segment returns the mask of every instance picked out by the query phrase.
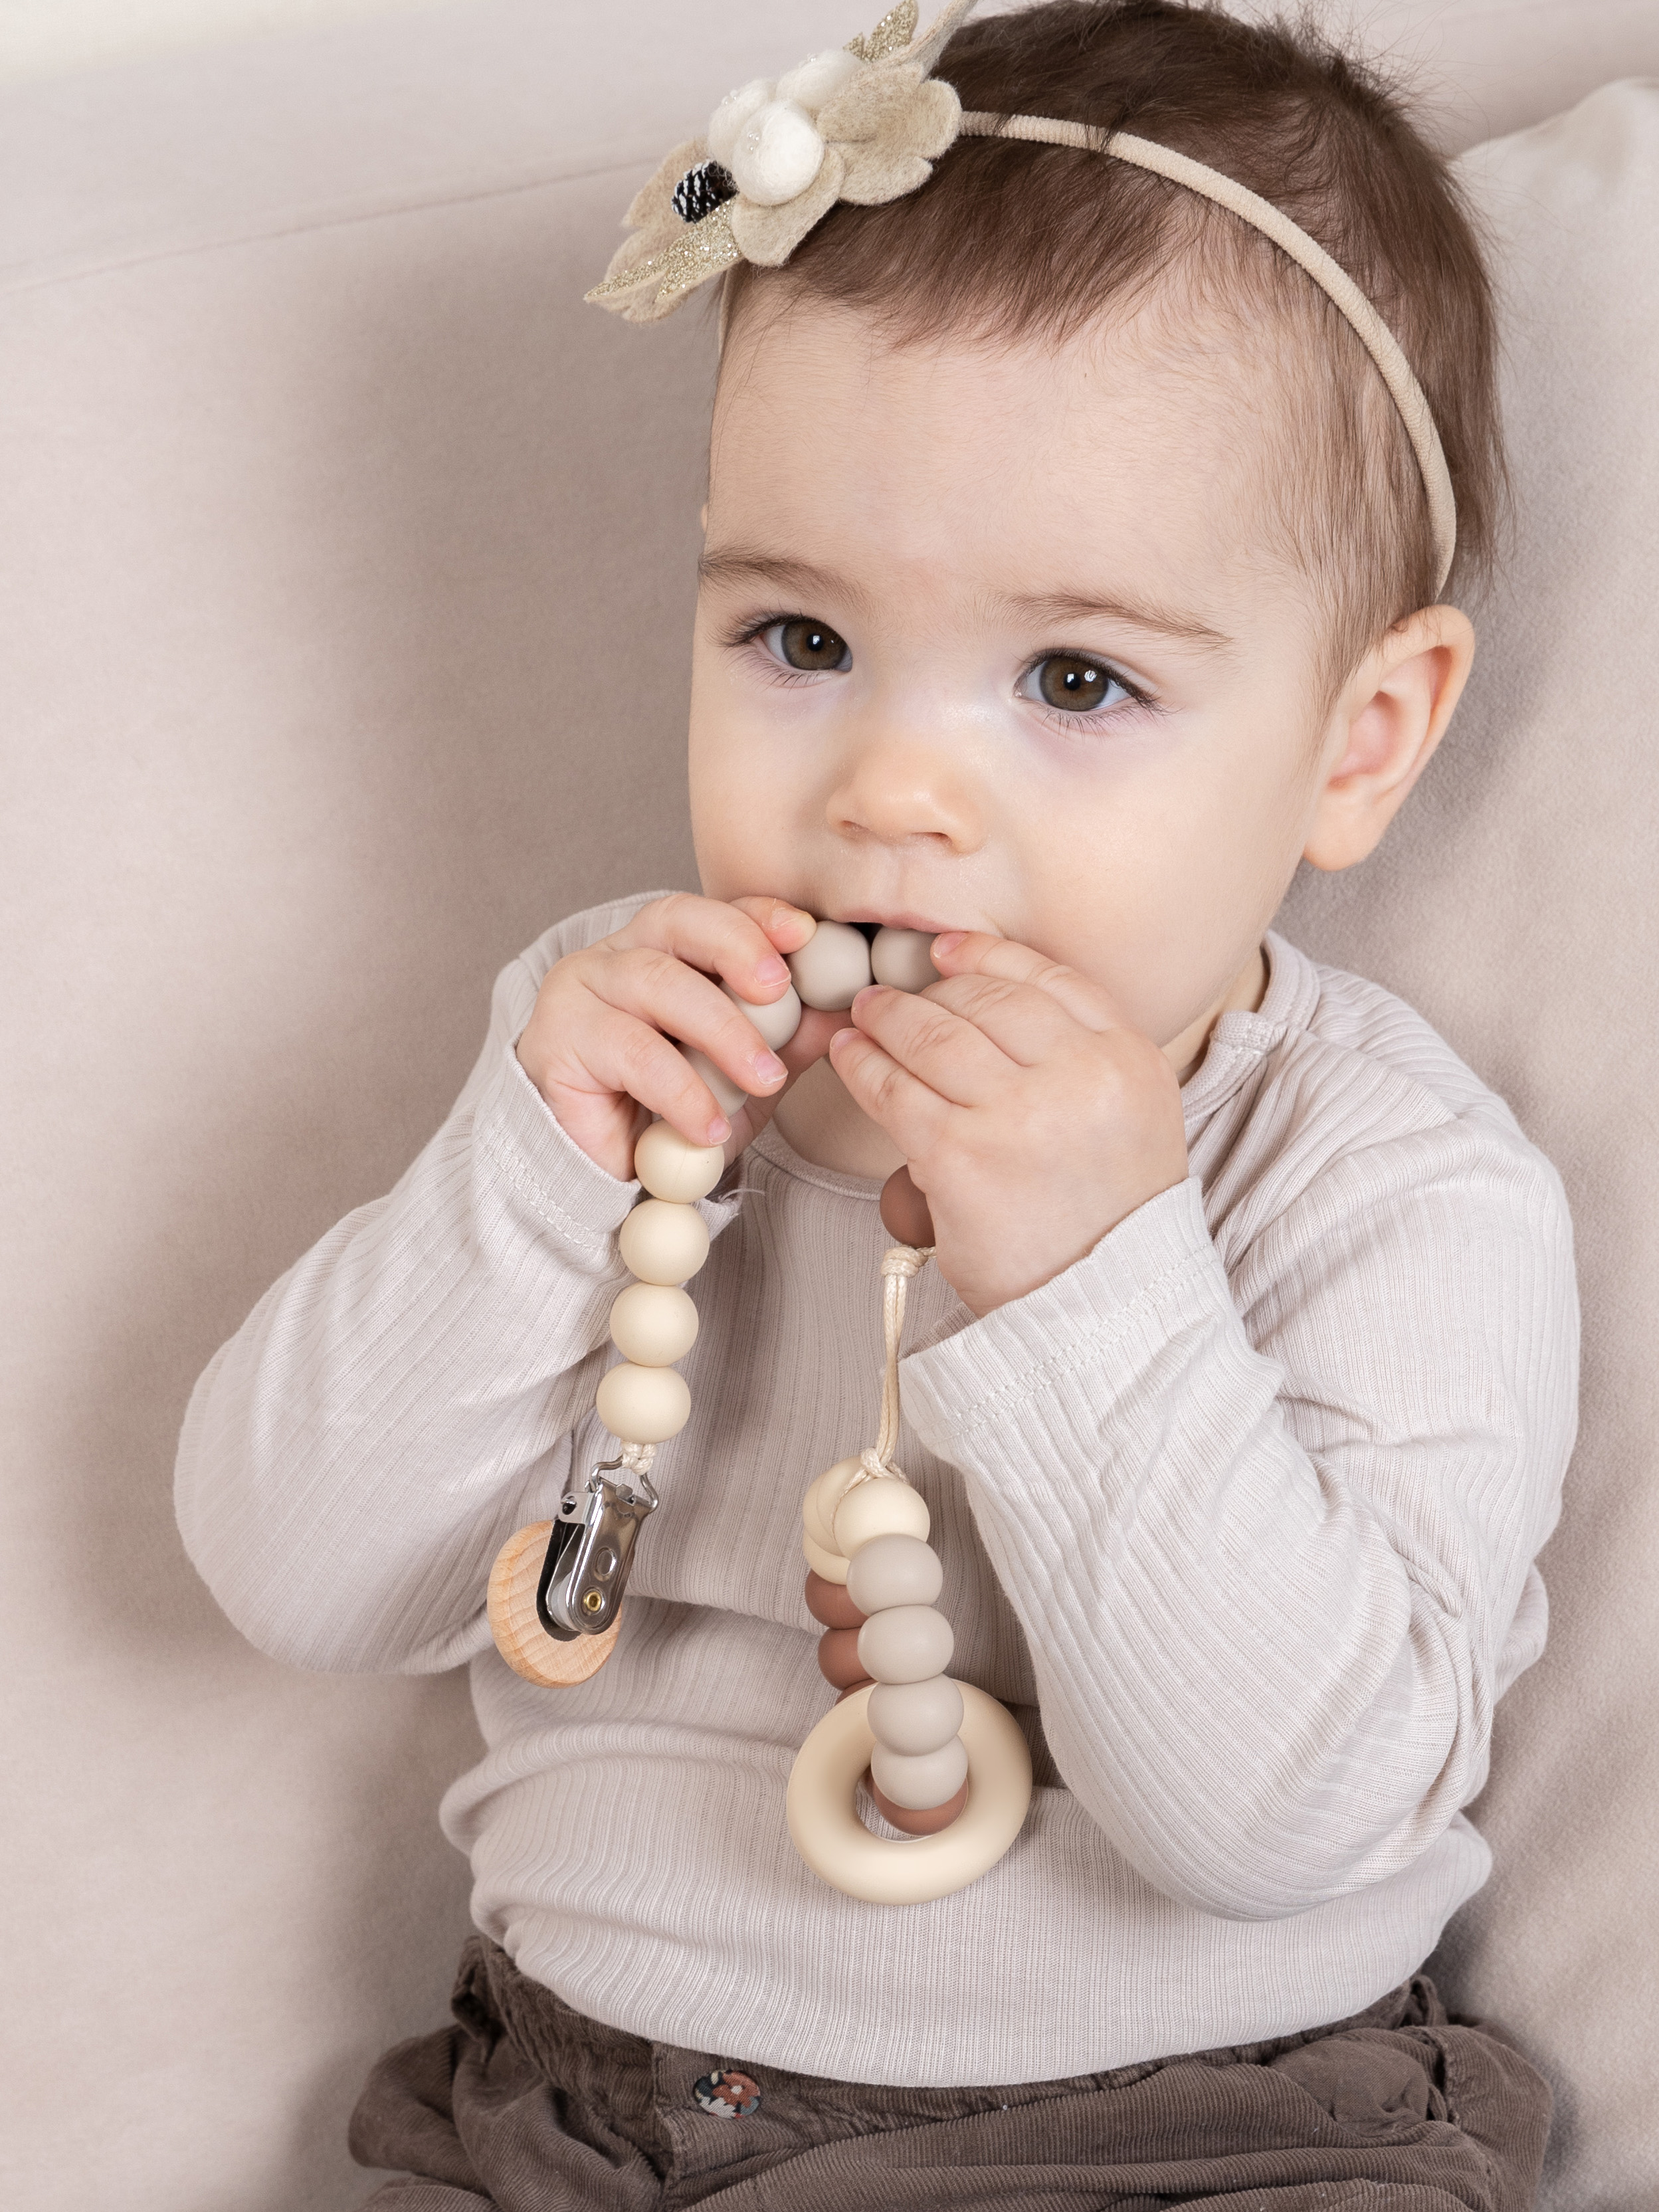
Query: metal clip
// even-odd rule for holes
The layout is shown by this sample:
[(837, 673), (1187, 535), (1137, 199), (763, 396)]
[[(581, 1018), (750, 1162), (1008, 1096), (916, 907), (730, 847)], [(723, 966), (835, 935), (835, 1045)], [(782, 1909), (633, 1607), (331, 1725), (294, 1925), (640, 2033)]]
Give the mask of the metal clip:
[[(648, 1478), (617, 1460), (600, 1463), (590, 1473), (583, 1495), (568, 1494), (562, 1499), (537, 1589), (537, 1613), (543, 1628), (559, 1641), (602, 1633), (614, 1625), (627, 1583), (635, 1542), (641, 1527), (659, 1502)], [(610, 1480), (619, 1474), (629, 1476), (624, 1483)]]

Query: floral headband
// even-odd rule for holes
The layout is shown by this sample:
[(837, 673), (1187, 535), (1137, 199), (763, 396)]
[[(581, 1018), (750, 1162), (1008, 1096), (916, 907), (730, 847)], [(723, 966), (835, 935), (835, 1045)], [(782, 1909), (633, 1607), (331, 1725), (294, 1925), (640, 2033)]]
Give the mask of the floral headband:
[(1455, 504), (1449, 469), (1429, 404), (1396, 339), (1340, 264), (1281, 210), (1231, 179), (1178, 152), (1132, 135), (1054, 118), (963, 111), (955, 90), (930, 75), (947, 41), (977, 0), (952, 0), (924, 33), (917, 33), (918, 0), (900, 0), (870, 33), (805, 62), (775, 82), (757, 79), (726, 96), (712, 115), (705, 138), (678, 145), (629, 207), (624, 222), (632, 229), (587, 299), (638, 323), (660, 320), (696, 289), (739, 261), (779, 267), (837, 202), (879, 205), (915, 191), (958, 136), (1000, 137), (1096, 152), (1153, 172), (1224, 207), (1270, 239), (1321, 287), (1365, 346), (1399, 412), (1419, 466), (1429, 507), (1440, 591), (1451, 568), (1456, 535)]

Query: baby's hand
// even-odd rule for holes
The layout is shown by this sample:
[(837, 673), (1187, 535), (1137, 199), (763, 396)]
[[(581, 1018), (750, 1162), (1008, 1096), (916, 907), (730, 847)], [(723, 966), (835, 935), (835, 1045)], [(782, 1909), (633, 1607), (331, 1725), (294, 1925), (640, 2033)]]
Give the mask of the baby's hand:
[(932, 957), (944, 979), (917, 997), (876, 986), (861, 992), (831, 1046), (831, 1063), (855, 1101), (899, 1146), (933, 1217), (939, 1269), (972, 1310), (981, 1316), (1042, 1285), (1079, 1258), (1123, 1218), (1188, 1175), (1183, 1117), (1176, 1073), (1154, 1042), (1122, 1024), (1105, 993), (1076, 972), (1013, 942), (977, 933), (945, 932), (934, 940)]
[[(822, 1055), (843, 1016), (808, 1011), (780, 1060), (706, 970), (726, 981), (745, 1001), (767, 1005), (780, 998), (791, 980), (781, 954), (796, 951), (813, 933), (812, 917), (775, 897), (746, 897), (729, 904), (687, 893), (652, 901), (609, 938), (557, 962), (544, 980), (529, 1023), (517, 1043), (517, 1056), (568, 1136), (595, 1162), (620, 1181), (631, 1178), (633, 1145), (647, 1110), (659, 1114), (694, 1145), (724, 1145), (731, 1158), (764, 1127), (789, 1079)], [(670, 1037), (702, 1048), (721, 1070), (755, 1097), (730, 1120)]]

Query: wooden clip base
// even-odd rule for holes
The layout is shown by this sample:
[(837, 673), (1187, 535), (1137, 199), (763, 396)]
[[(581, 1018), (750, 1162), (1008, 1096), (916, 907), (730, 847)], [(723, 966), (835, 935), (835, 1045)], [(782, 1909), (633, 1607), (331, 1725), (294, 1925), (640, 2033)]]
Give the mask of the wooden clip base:
[(536, 1608), (536, 1591), (553, 1526), (550, 1520), (519, 1529), (501, 1549), (491, 1569), (488, 1595), (488, 1613), (494, 1639), (503, 1659), (520, 1676), (543, 1687), (571, 1686), (592, 1678), (610, 1656), (620, 1629), (620, 1617), (605, 1633), (564, 1641), (550, 1636), (542, 1626)]

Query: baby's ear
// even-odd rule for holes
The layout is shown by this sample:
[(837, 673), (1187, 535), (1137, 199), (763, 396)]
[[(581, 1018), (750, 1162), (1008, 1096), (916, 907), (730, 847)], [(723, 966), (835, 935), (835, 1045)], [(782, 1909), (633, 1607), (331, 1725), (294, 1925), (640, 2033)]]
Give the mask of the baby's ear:
[(1331, 872), (1351, 866), (1373, 851), (1437, 744), (1462, 694), (1472, 664), (1475, 635), (1466, 614), (1449, 605), (1422, 609), (1394, 625), (1357, 669), (1334, 708), (1321, 754), (1324, 763), (1304, 856), (1313, 866)]

